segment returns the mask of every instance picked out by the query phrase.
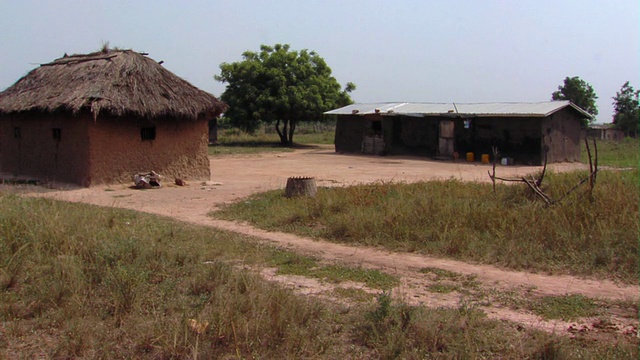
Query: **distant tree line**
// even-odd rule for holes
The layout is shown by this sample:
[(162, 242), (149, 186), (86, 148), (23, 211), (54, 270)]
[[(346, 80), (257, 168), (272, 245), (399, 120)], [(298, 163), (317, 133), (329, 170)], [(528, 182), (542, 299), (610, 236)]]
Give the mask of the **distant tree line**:
[[(241, 61), (220, 64), (220, 74), (215, 76), (216, 80), (228, 84), (220, 98), (230, 106), (224, 115), (227, 122), (247, 132), (254, 132), (263, 124), (273, 124), (283, 145), (292, 145), (296, 126), (300, 121), (317, 121), (322, 119), (323, 112), (353, 103), (349, 94), (356, 89), (355, 83), (347, 82), (343, 89), (332, 74), (331, 69), (322, 57), (315, 52), (304, 49), (299, 51), (293, 50), (286, 44), (277, 44), (273, 46), (261, 45), (259, 52), (247, 51), (243, 53)], [(612, 121), (615, 128), (622, 130), (628, 136), (637, 137), (640, 129), (640, 119), (639, 90), (635, 90), (627, 80), (613, 99), (614, 113)], [(576, 76), (565, 78), (563, 83), (552, 93), (551, 100), (569, 100), (591, 115), (584, 125), (593, 123), (598, 112), (596, 92), (590, 84)]]
[[(626, 136), (637, 137), (640, 132), (640, 102), (639, 100), (640, 90), (635, 90), (627, 80), (622, 86), (620, 90), (613, 99), (614, 113), (612, 121), (614, 128), (618, 129), (624, 132)], [(572, 77), (566, 77), (562, 85), (558, 86), (558, 90), (552, 93), (552, 100), (569, 100), (587, 112), (592, 116), (589, 120), (589, 124), (595, 121), (595, 117), (598, 113), (598, 109), (595, 101), (598, 98), (592, 86), (577, 76)]]

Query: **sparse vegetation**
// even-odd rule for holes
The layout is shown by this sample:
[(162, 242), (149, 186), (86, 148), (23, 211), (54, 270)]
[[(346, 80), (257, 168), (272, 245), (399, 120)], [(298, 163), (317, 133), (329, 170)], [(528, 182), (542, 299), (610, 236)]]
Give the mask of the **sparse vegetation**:
[(456, 309), (431, 309), (424, 307), (411, 307), (401, 303), (394, 303), (387, 292), (378, 296), (377, 301), (365, 315), (365, 321), (356, 325), (357, 337), (364, 345), (371, 348), (376, 358), (386, 359), (405, 358), (410, 359), (433, 358), (455, 358), (466, 359), (489, 358), (548, 359), (561, 359), (588, 358), (595, 359), (618, 358), (630, 358), (636, 355), (637, 349), (631, 349), (624, 341), (611, 347), (594, 346), (587, 350), (587, 342), (582, 340), (557, 337), (541, 332), (529, 332), (518, 326), (487, 319), (482, 311), (464, 304)]
[[(232, 354), (247, 358), (257, 354), (267, 357), (306, 357), (327, 351), (340, 336), (333, 327), (329, 308), (311, 299), (299, 298), (288, 291), (267, 283), (248, 271), (234, 270), (233, 263), (240, 259), (245, 263), (263, 262), (273, 249), (255, 245), (248, 239), (226, 233), (196, 227), (140, 213), (39, 199), (25, 199), (13, 196), (0, 196), (0, 318), (4, 340), (0, 344), (0, 351), (16, 351), (18, 341), (24, 353), (8, 353), (6, 357), (55, 357), (185, 358), (194, 356), (197, 348), (198, 357), (217, 358)], [(207, 330), (196, 332), (189, 327), (189, 319), (210, 324)], [(41, 348), (42, 338), (50, 339), (50, 343)]]
[[(599, 165), (624, 168), (635, 168), (637, 169), (640, 164), (640, 140), (636, 138), (627, 138), (620, 142), (612, 141), (597, 141), (598, 159)], [(581, 162), (588, 163), (588, 157), (586, 147), (582, 145)], [(592, 152), (596, 151), (595, 150), (592, 145)]]
[[(407, 306), (381, 297), (371, 308), (367, 303), (343, 308), (326, 301), (296, 296), (290, 291), (266, 282), (241, 266), (281, 266), (289, 261), (275, 261), (287, 252), (256, 244), (248, 238), (131, 211), (0, 194), (0, 358), (234, 358), (421, 358), (427, 356), (440, 358), (467, 357), (535, 358), (550, 351), (556, 357), (637, 358), (637, 347), (632, 338), (621, 337), (616, 343), (573, 340), (526, 329), (514, 330), (513, 325), (485, 319), (481, 311), (468, 307), (450, 310)], [(366, 301), (367, 293), (346, 290), (339, 293)], [(301, 257), (297, 261), (322, 268), (314, 259)], [(355, 269), (356, 276), (370, 276), (371, 272)]]
[(398, 285), (399, 281), (396, 277), (386, 274), (377, 270), (372, 270), (360, 268), (353, 268), (334, 264), (328, 265), (323, 265), (319, 263), (317, 259), (300, 255), (291, 252), (279, 251), (273, 253), (268, 260), (270, 264), (277, 266), (279, 274), (285, 274), (300, 275), (338, 283), (345, 281), (351, 281), (364, 283), (368, 288), (386, 290)]
[[(638, 337), (611, 333), (598, 340), (577, 332), (575, 338), (561, 337), (486, 318), (478, 306), (495, 303), (532, 312), (544, 318), (571, 320), (587, 316), (599, 317), (593, 327), (612, 326), (606, 313), (610, 307), (637, 313), (637, 304), (606, 302), (578, 295), (534, 296), (484, 287), (474, 276), (435, 268), (421, 268), (427, 291), (461, 293), (460, 307), (454, 309), (415, 307), (391, 299), (390, 289), (398, 285), (398, 279), (383, 272), (334, 264), (253, 242), (250, 238), (131, 211), (0, 194), (0, 358), (339, 358), (638, 358)], [(637, 271), (638, 204), (636, 171), (601, 171), (592, 203), (580, 190), (554, 207), (544, 207), (519, 186), (500, 186), (495, 197), (488, 185), (447, 181), (418, 184), (382, 184), (321, 190), (315, 199), (284, 199), (279, 192), (268, 193), (226, 209), (229, 217), (244, 203), (247, 219), (262, 218), (266, 211), (275, 216), (274, 228), (314, 235), (370, 244), (387, 244), (396, 249), (431, 252), (444, 255), (529, 269), (586, 274), (632, 282)], [(279, 274), (296, 274), (335, 284), (349, 281), (360, 283), (368, 289), (337, 286), (325, 294), (351, 303), (347, 306), (296, 295), (291, 291), (263, 280), (250, 269), (275, 266)], [(584, 174), (549, 174), (545, 181), (551, 193), (562, 193)], [(610, 150), (601, 145), (601, 165), (611, 165), (604, 155)], [(383, 290), (372, 305), (371, 289)]]
[(530, 307), (535, 313), (546, 319), (576, 320), (581, 317), (587, 317), (599, 315), (599, 309), (595, 302), (590, 298), (580, 295), (566, 295), (564, 296), (546, 296), (531, 302)]
[(268, 152), (288, 152), (292, 151), (297, 147), (303, 147), (318, 144), (332, 144), (334, 140), (335, 122), (324, 123), (320, 122), (314, 123), (300, 123), (297, 127), (296, 141), (294, 147), (286, 147), (281, 145), (279, 136), (272, 128), (263, 126), (259, 130), (252, 134), (240, 130), (236, 128), (225, 128), (219, 130), (218, 144), (209, 146), (209, 155), (253, 154)]
[[(414, 251), (470, 261), (495, 264), (516, 269), (608, 277), (631, 283), (637, 280), (638, 262), (637, 249), (638, 227), (638, 171), (623, 171), (600, 171), (592, 202), (585, 191), (579, 190), (558, 204), (548, 207), (531, 195), (526, 187), (500, 184), (494, 196), (490, 184), (468, 183), (452, 180), (408, 184), (400, 183), (385, 183), (337, 188), (319, 188), (316, 197), (285, 198), (279, 190), (253, 196), (250, 200), (233, 204), (212, 216), (249, 221), (262, 228), (275, 229), (338, 242), (380, 246), (399, 251)], [(585, 176), (582, 172), (559, 174), (548, 173), (543, 184), (552, 197), (558, 198)]]

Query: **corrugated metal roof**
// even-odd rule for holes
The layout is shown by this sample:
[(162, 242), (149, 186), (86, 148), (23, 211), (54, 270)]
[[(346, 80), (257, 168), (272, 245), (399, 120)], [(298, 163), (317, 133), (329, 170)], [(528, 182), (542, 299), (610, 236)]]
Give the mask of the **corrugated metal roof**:
[(546, 117), (568, 106), (573, 108), (586, 117), (591, 117), (587, 112), (568, 101), (546, 101), (548, 102), (524, 103), (378, 103), (354, 104), (326, 112), (324, 114), (333, 115), (349, 115), (351, 114), (362, 115), (379, 113), (383, 115), (428, 116), (444, 115), (457, 116), (483, 116)]

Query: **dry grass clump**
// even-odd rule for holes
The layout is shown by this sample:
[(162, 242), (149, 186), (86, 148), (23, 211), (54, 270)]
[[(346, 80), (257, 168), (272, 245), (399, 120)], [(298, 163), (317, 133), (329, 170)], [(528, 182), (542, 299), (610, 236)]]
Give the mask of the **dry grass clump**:
[(473, 359), (490, 358), (513, 359), (632, 359), (637, 356), (637, 350), (631, 341), (624, 339), (615, 344), (598, 344), (585, 339), (571, 339), (558, 337), (542, 332), (529, 331), (515, 324), (508, 324), (486, 319), (483, 312), (463, 304), (455, 309), (431, 309), (423, 307), (411, 307), (401, 303), (394, 303), (388, 293), (382, 293), (377, 300), (364, 315), (364, 320), (356, 325), (356, 338), (366, 346), (372, 348), (376, 358), (387, 359)]

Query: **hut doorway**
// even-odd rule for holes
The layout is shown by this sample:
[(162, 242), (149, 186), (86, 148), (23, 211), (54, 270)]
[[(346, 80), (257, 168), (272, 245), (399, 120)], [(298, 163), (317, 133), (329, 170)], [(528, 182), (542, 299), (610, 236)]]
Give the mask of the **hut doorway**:
[(452, 157), (454, 152), (454, 129), (455, 129), (453, 120), (441, 120), (439, 124), (439, 142), (438, 155), (445, 157)]
[(367, 154), (380, 155), (384, 153), (385, 145), (382, 127), (382, 121), (377, 119), (369, 121), (368, 127), (365, 127), (365, 132), (362, 143), (362, 153)]

